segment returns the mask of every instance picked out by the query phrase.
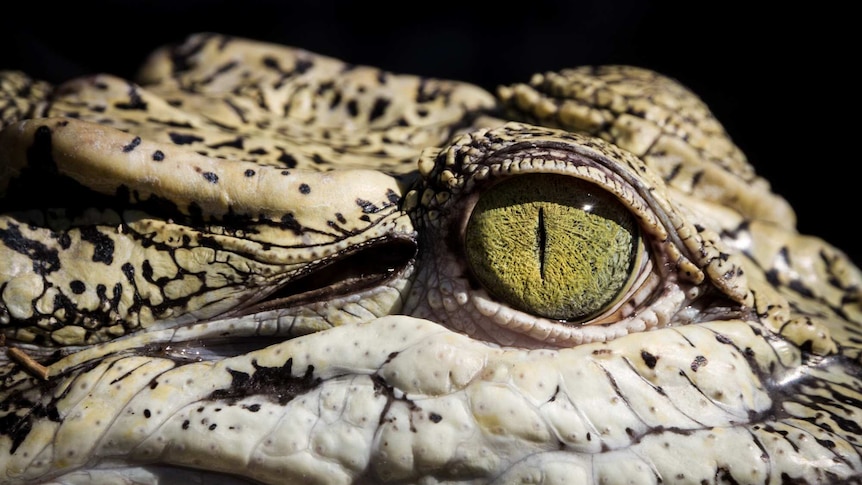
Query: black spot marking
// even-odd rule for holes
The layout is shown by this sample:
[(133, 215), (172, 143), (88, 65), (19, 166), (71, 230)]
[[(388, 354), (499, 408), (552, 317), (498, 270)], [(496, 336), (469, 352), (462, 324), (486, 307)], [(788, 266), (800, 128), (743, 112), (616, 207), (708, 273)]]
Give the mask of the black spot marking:
[(396, 204), (400, 202), (400, 196), (395, 192), (391, 189), (387, 189), (386, 196), (389, 201), (393, 204)]
[(202, 174), (205, 179), (209, 182), (214, 184), (218, 183), (219, 179), (218, 175), (212, 172), (203, 172)]
[(438, 423), (442, 421), (442, 416), (436, 413), (432, 412), (429, 415), (429, 419), (434, 423)]
[(300, 184), (299, 189), (300, 193), (305, 194), (309, 194), (311, 191), (311, 189), (309, 185), (304, 183), (302, 184)]
[(90, 226), (81, 227), (80, 233), (81, 239), (94, 245), (92, 260), (94, 262), (100, 262), (109, 265), (113, 263), (114, 242), (110, 237), (100, 232), (96, 227)]
[(115, 103), (115, 108), (122, 110), (139, 110), (143, 111), (147, 109), (147, 104), (140, 96), (135, 85), (130, 85), (128, 94), (129, 98), (128, 102), (121, 102)]
[(664, 177), (664, 182), (669, 182), (675, 178), (679, 173), (683, 164), (679, 163), (675, 165), (674, 165), (668, 175)]
[(217, 426), (218, 425), (214, 423), (212, 424), (208, 427), (209, 431), (210, 429), (211, 431), (216, 429)]
[(268, 68), (277, 70), (281, 70), (279, 65), (278, 60), (270, 56), (267, 56), (263, 58), (263, 65)]
[(222, 147), (236, 148), (242, 150), (244, 147), (244, 140), (242, 137), (238, 137), (233, 140), (226, 141), (221, 143), (212, 145), (208, 145), (209, 148), (215, 149), (224, 148)]
[(107, 289), (105, 285), (103, 284), (98, 284), (96, 287), (96, 293), (99, 298), (101, 304), (102, 303), (107, 302), (108, 298), (107, 297)]
[(788, 284), (789, 288), (800, 294), (802, 296), (810, 299), (815, 298), (815, 294), (810, 288), (806, 287), (804, 283), (798, 280), (793, 280)]
[(149, 260), (143, 260), (141, 267), (142, 271), (141, 272), (142, 276), (145, 280), (149, 282), (153, 282), (153, 277), (154, 271), (152, 265)]
[(354, 117), (358, 116), (358, 105), (356, 100), (351, 99), (351, 100), (347, 102), (346, 106), (349, 116)]
[(155, 161), (163, 161), (165, 157), (164, 153), (160, 150), (156, 150), (152, 155), (152, 159)]
[(732, 340), (723, 334), (717, 333), (715, 339), (719, 342), (723, 344), (731, 344)]
[(72, 246), (71, 245), (71, 236), (66, 232), (62, 232), (57, 238), (57, 240), (60, 245), (62, 249), (67, 249)]
[(73, 315), (77, 312), (77, 308), (67, 296), (61, 293), (57, 293), (59, 294), (55, 294), (53, 301), (53, 312), (56, 312), (61, 309), (68, 315)]
[(347, 222), (344, 216), (339, 212), (338, 212), (334, 214), (336, 218), (339, 223), (344, 224)]
[(251, 412), (258, 412), (260, 409), (260, 404), (254, 404), (250, 405), (243, 405), (242, 408), (247, 410)]
[(61, 422), (58, 410), (54, 404), (42, 405), (44, 404), (36, 404), (24, 398), (17, 398), (14, 403), (9, 399), (3, 401), (2, 406), (3, 410), (6, 410), (13, 406), (18, 409), (30, 409), (29, 413), (22, 416), (14, 413), (10, 413), (0, 418), (0, 435), (5, 435), (10, 437), (13, 443), (8, 453), (13, 454), (24, 440), (32, 429), (33, 422), (46, 418), (53, 422)]
[(379, 208), (371, 202), (363, 199), (357, 198), (355, 202), (358, 206), (362, 208), (362, 212), (366, 214), (373, 214), (378, 212), (382, 209)]
[(245, 177), (253, 177), (256, 173), (255, 171), (251, 169), (247, 169), (244, 173)]
[(765, 277), (770, 284), (776, 287), (780, 285), (779, 273), (775, 269), (771, 269), (765, 273)]
[(194, 127), (191, 123), (160, 119), (150, 117), (146, 120), (151, 123), (162, 125), (169, 127), (178, 128), (194, 129)]
[(182, 425), (182, 429), (186, 430), (189, 428), (190, 422), (189, 420), (184, 420), (183, 424)]
[(850, 419), (845, 418), (836, 414), (832, 414), (831, 417), (841, 429), (845, 431), (853, 434), (858, 435), (862, 434), (862, 427), (854, 421)]
[(369, 121), (373, 121), (381, 117), (385, 112), (391, 102), (389, 99), (381, 98), (376, 98), (371, 111), (369, 115)]
[(654, 369), (657, 363), (658, 357), (644, 350), (641, 352), (641, 356), (644, 362), (650, 369)]
[(287, 229), (289, 229), (297, 235), (301, 235), (303, 233), (301, 224), (297, 221), (292, 213), (288, 213), (281, 218), (281, 222), (283, 226)]
[(21, 233), (18, 225), (9, 223), (8, 229), (0, 229), (0, 241), (7, 247), (12, 250), (25, 255), (33, 262), (33, 270), (36, 274), (43, 275), (59, 270), (61, 266), (58, 251), (45, 245), (39, 241), (28, 239)]
[(111, 307), (116, 310), (119, 306), (120, 301), (122, 296), (122, 290), (123, 288), (121, 283), (115, 283), (112, 290)]
[(181, 145), (191, 144), (196, 142), (200, 142), (204, 140), (202, 137), (174, 132), (169, 132), (169, 136), (171, 140), (174, 144)]
[(835, 445), (834, 441), (826, 439), (820, 440), (822, 439), (815, 439), (818, 443), (819, 444), (824, 447), (831, 450), (835, 448), (836, 445)]
[(143, 412), (145, 418), (149, 418), (151, 417), (151, 413), (149, 409), (145, 409)]
[(555, 391), (553, 395), (549, 398), (548, 402), (553, 402), (557, 399), (556, 398), (560, 391), (560, 387), (558, 384), (555, 389)]
[(71, 290), (74, 294), (81, 294), (86, 291), (86, 287), (85, 283), (79, 280), (72, 280), (69, 285)]
[(125, 154), (126, 153), (133, 151), (135, 148), (139, 146), (142, 141), (141, 138), (136, 136), (130, 143), (124, 146), (123, 146), (122, 150)]
[(692, 370), (696, 372), (699, 368), (705, 366), (708, 362), (707, 358), (701, 355), (699, 355), (695, 357), (690, 366)]
[(314, 63), (310, 60), (306, 59), (300, 59), (295, 62), (294, 71), (299, 74), (303, 74), (313, 67)]
[(127, 262), (121, 266), (121, 270), (127, 279), (130, 283), (134, 283), (135, 268), (131, 263)]
[(278, 157), (278, 161), (288, 168), (295, 168), (297, 165), (297, 161), (294, 157), (283, 150), (281, 150), (282, 154)]
[(313, 375), (314, 367), (309, 364), (303, 376), (292, 376), (292, 369), (293, 361), (291, 357), (282, 367), (267, 367), (259, 366), (256, 360), (251, 361), (255, 371), (251, 374), (231, 369), (227, 369), (233, 379), (229, 388), (217, 390), (210, 394), (208, 399), (234, 401), (244, 398), (249, 395), (265, 395), (282, 406), (293, 400), (296, 396), (303, 394), (315, 388), (321, 383), (322, 379)]

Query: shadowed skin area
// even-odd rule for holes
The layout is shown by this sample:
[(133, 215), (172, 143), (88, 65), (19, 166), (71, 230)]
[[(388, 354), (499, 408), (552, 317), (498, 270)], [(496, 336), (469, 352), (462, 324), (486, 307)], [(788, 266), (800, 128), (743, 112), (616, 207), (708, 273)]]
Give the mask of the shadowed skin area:
[(811, 484), (862, 483), (862, 405), (860, 271), (839, 251), (816, 237), (798, 234), (793, 209), (760, 178), (703, 103), (678, 83), (651, 71), (625, 66), (582, 67), (547, 73), (491, 93), (466, 83), (390, 73), (293, 48), (200, 33), (151, 54), (134, 82), (100, 74), (52, 86), (19, 72), (0, 72), (0, 478), (2, 483), (574, 483)]

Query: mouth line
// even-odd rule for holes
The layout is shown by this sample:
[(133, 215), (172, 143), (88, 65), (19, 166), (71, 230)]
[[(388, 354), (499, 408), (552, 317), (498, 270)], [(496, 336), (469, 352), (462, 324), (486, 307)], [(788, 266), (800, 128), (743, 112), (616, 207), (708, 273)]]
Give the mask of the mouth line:
[(418, 249), (415, 239), (402, 236), (387, 237), (370, 241), (348, 251), (309, 266), (303, 272), (289, 280), (264, 297), (247, 302), (220, 316), (217, 318), (239, 317), (316, 303), (361, 292), (377, 286), (397, 275), (415, 259)]
[[(196, 322), (208, 326), (233, 320), (311, 305), (319, 304), (367, 292), (399, 276), (415, 259), (418, 247), (414, 238), (403, 236), (386, 236), (366, 243), (310, 266), (301, 274), (296, 276), (264, 296), (247, 302), (206, 322)], [(187, 340), (182, 338), (154, 345), (147, 351), (152, 355), (168, 356), (172, 359), (182, 361), (214, 360), (246, 354), (305, 334), (287, 336), (280, 332), (261, 334), (254, 324), (244, 331), (230, 325), (219, 331)]]

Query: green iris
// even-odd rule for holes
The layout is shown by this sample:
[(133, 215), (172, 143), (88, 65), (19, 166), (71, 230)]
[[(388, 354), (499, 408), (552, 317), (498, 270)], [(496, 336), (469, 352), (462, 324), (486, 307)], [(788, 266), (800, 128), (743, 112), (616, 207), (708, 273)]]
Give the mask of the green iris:
[(617, 197), (596, 185), (575, 177), (552, 174), (528, 174), (509, 178), (493, 186), (481, 196), (472, 213), (466, 228), (465, 247), (471, 270), (480, 283), (494, 296), (521, 310), (547, 318), (570, 321), (581, 321), (602, 311), (614, 302), (629, 280), (639, 252), (638, 232), (635, 218)]

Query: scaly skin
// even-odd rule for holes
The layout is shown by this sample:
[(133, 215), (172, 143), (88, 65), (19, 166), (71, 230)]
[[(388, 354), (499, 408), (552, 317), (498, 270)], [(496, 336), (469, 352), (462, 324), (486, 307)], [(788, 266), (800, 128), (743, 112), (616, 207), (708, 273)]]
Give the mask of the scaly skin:
[[(0, 480), (4, 483), (440, 483), (862, 483), (859, 270), (822, 240), (797, 234), (792, 210), (748, 164), (701, 101), (676, 83), (652, 72), (626, 67), (581, 68), (537, 75), (529, 83), (500, 88), (497, 98), (469, 84), (391, 74), (293, 49), (206, 34), (152, 54), (137, 84), (107, 76), (78, 79), (54, 88), (19, 73), (0, 73), (0, 326), (6, 351), (0, 361)], [(500, 299), (475, 278), (464, 236), (475, 203), (499, 181), (535, 173), (581, 178), (620, 201), (637, 222), (639, 242), (631, 280), (594, 315), (568, 322), (543, 318)], [(541, 215), (534, 234), (543, 266), (547, 236)], [(573, 253), (571, 271), (598, 276)]]

